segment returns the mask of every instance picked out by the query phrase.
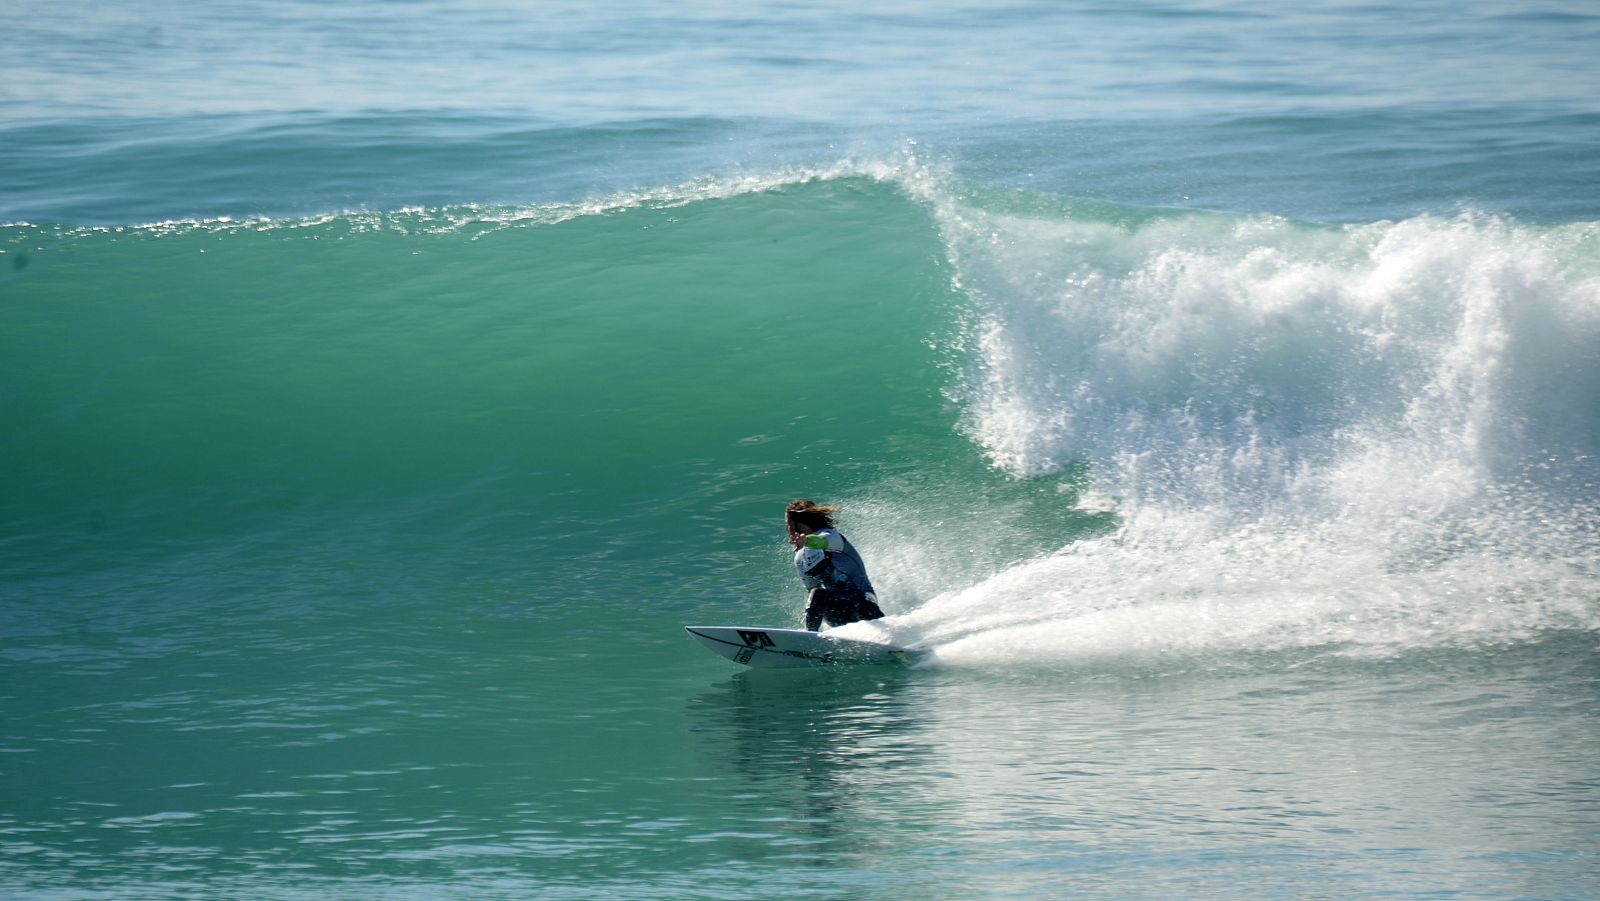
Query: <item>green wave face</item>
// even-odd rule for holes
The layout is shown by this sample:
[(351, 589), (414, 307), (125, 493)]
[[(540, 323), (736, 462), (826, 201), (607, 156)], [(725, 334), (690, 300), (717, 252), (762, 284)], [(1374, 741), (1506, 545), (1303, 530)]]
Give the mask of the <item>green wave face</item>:
[[(219, 570), (271, 580), (284, 560), (377, 573), (399, 566), (418, 593), (468, 577), (538, 594), (534, 607), (649, 594), (690, 609), (781, 610), (789, 592), (777, 512), (795, 495), (839, 502), (892, 613), (906, 614), (904, 642), (944, 642), (976, 653), (1033, 653), (1121, 652), (1132, 635), (1156, 648), (1214, 650), (1474, 644), (1592, 625), (1592, 478), (1597, 415), (1592, 305), (1594, 238), (1587, 226), (1530, 227), (1479, 216), (1327, 228), (1278, 219), (1140, 209), (972, 187), (915, 168), (691, 184), (584, 204), (357, 213), (295, 221), (169, 223), (130, 229), (8, 228), (3, 337), (0, 510), (10, 534), (3, 561), (17, 586), (61, 572), (148, 572), (150, 561), (206, 554)], [(1094, 624), (1109, 608), (1139, 626)]]

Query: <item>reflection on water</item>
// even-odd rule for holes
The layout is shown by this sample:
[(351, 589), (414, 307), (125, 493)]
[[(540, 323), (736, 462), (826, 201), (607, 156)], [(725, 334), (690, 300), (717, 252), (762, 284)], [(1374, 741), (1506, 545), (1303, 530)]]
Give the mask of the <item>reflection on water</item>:
[(744, 672), (715, 685), (688, 702), (686, 712), (704, 772), (736, 785), (728, 805), (765, 830), (783, 832), (786, 842), (805, 848), (805, 859), (823, 867), (888, 853), (896, 847), (895, 835), (907, 830), (921, 830), (941, 816), (924, 787), (936, 755), (926, 736), (925, 714), (910, 671), (886, 668), (843, 668), (808, 672)]
[[(1588, 751), (1600, 734), (1592, 715), (1596, 653), (1587, 642), (1556, 641), (1526, 650), (1363, 664), (1340, 660), (1239, 672), (910, 670), (742, 674), (711, 686), (685, 705), (702, 771), (726, 792), (724, 815), (766, 838), (759, 860), (774, 862), (775, 849), (793, 845), (797, 862), (865, 878), (869, 888), (905, 882), (926, 897), (964, 897), (957, 887), (985, 884), (984, 896), (1166, 897), (1226, 896), (1228, 887), (1248, 882), (1261, 898), (1337, 898), (1388, 888), (1402, 895), (1481, 888), (1489, 896), (1583, 897), (1585, 855), (1599, 826), (1600, 780)], [(1148, 891), (1130, 890), (1131, 876), (1149, 874)]]

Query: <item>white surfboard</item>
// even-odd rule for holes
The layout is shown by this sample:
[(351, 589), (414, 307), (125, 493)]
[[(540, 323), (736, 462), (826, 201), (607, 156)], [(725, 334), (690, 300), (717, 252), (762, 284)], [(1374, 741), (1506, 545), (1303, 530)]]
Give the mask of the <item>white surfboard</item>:
[(897, 648), (880, 643), (833, 637), (829, 634), (802, 630), (759, 627), (727, 627), (685, 626), (686, 631), (709, 650), (735, 662), (758, 668), (788, 668), (839, 665), (891, 665), (910, 666), (926, 655), (926, 651)]

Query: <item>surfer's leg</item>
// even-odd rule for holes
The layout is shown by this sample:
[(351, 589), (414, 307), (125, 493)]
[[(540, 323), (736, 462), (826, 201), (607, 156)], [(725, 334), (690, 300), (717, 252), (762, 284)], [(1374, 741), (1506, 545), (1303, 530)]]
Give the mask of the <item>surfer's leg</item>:
[(830, 623), (836, 626), (859, 621), (879, 619), (885, 615), (870, 596), (863, 593), (844, 597), (836, 598), (828, 616)]
[(830, 596), (826, 589), (818, 588), (812, 590), (808, 598), (808, 604), (804, 613), (805, 629), (809, 631), (818, 631), (824, 619), (826, 614), (830, 612), (829, 607)]
[(810, 604), (806, 612), (807, 629), (815, 632), (824, 620), (829, 626), (836, 627), (863, 620), (877, 619), (884, 615), (873, 600), (865, 595), (820, 588), (812, 591)]
[(873, 620), (882, 618), (886, 615), (877, 604), (874, 597), (870, 595), (863, 595), (860, 599), (857, 608), (859, 620)]

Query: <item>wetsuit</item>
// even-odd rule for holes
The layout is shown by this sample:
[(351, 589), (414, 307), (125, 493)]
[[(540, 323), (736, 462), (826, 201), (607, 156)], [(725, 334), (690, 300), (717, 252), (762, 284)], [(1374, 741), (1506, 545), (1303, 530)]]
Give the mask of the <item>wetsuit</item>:
[(807, 535), (804, 544), (795, 554), (794, 563), (806, 587), (811, 590), (810, 601), (805, 612), (806, 630), (817, 631), (825, 620), (832, 627), (857, 621), (882, 618), (884, 614), (877, 604), (864, 562), (852, 546), (836, 529), (829, 527)]

